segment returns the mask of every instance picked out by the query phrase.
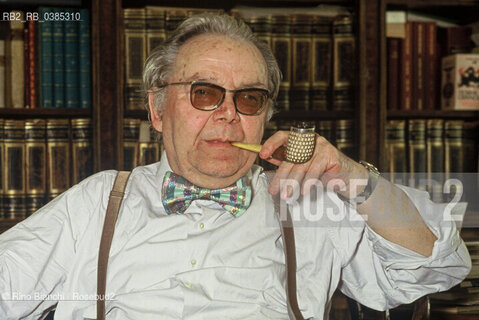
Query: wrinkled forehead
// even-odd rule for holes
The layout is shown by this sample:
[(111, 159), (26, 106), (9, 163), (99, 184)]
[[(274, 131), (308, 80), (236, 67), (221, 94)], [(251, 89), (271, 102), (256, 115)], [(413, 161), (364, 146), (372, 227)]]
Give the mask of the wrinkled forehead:
[(239, 86), (252, 83), (261, 84), (267, 88), (267, 71), (265, 61), (259, 50), (252, 44), (243, 40), (233, 39), (225, 35), (213, 34), (204, 34), (189, 39), (180, 49), (176, 60), (174, 72), (174, 81), (203, 80), (216, 80), (220, 82), (226, 82), (233, 79), (234, 84)]

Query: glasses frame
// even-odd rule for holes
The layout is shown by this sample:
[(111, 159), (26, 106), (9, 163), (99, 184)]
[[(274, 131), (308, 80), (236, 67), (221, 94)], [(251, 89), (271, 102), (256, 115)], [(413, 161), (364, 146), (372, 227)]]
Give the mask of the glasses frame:
[[(148, 92), (157, 92), (161, 89), (171, 85), (190, 85), (190, 102), (193, 107), (198, 110), (207, 111), (211, 111), (216, 109), (225, 101), (226, 92), (230, 92), (233, 93), (233, 100), (236, 112), (243, 115), (250, 116), (258, 115), (262, 113), (265, 108), (266, 103), (263, 103), (261, 107), (257, 112), (250, 114), (242, 112), (238, 109), (236, 98), (236, 94), (239, 92), (243, 92), (247, 91), (256, 90), (263, 92), (266, 94), (267, 99), (272, 99), (272, 96), (268, 90), (261, 88), (243, 88), (231, 90), (208, 82), (193, 80), (195, 81), (174, 82), (165, 84), (157, 87), (159, 89), (152, 90), (148, 90)], [(195, 85), (202, 85), (218, 89), (222, 91), (223, 93), (222, 97), (218, 103), (210, 108), (206, 109), (201, 109), (194, 106), (193, 101), (193, 89)]]

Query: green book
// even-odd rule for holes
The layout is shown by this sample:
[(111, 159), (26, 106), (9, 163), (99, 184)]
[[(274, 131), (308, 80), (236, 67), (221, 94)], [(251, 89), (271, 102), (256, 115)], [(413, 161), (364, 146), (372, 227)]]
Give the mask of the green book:
[[(76, 21), (65, 21), (64, 25), (65, 31), (64, 53), (65, 61), (65, 99), (67, 108), (80, 108), (79, 83), (79, 23)], [(65, 12), (74, 12), (74, 9), (65, 9)]]
[[(53, 33), (52, 37), (53, 41), (53, 107), (57, 108), (61, 108), (65, 107), (64, 92), (64, 74), (65, 70), (64, 45), (64, 25), (63, 21), (59, 20), (54, 20), (52, 23), (52, 29)], [(59, 13), (61, 9), (56, 8), (52, 9), (54, 13)]]
[(81, 9), (80, 12), (81, 19), (78, 24), (79, 24), (79, 82), (80, 108), (91, 108), (91, 66), (90, 43), (91, 39), (90, 34), (90, 15), (89, 11), (85, 9)]

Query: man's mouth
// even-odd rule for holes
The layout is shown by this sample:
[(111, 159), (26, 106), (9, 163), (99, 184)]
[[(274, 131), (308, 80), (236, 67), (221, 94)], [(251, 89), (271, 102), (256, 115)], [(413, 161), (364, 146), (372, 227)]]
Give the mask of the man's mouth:
[(228, 139), (218, 138), (220, 139), (215, 139), (205, 140), (205, 142), (209, 145), (214, 147), (227, 148), (232, 147), (231, 142), (233, 141)]

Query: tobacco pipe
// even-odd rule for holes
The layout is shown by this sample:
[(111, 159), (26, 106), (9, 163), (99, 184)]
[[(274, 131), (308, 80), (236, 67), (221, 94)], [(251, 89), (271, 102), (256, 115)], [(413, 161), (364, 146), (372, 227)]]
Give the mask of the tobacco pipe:
[[(291, 126), (287, 144), (286, 146), (281, 146), (274, 151), (271, 157), (272, 158), (282, 161), (286, 161), (294, 163), (303, 163), (308, 161), (313, 155), (315, 144), (315, 126), (307, 124), (306, 122), (302, 122), (297, 125)], [(232, 142), (231, 145), (250, 151), (259, 153), (263, 145), (255, 144), (251, 144), (239, 142)]]

